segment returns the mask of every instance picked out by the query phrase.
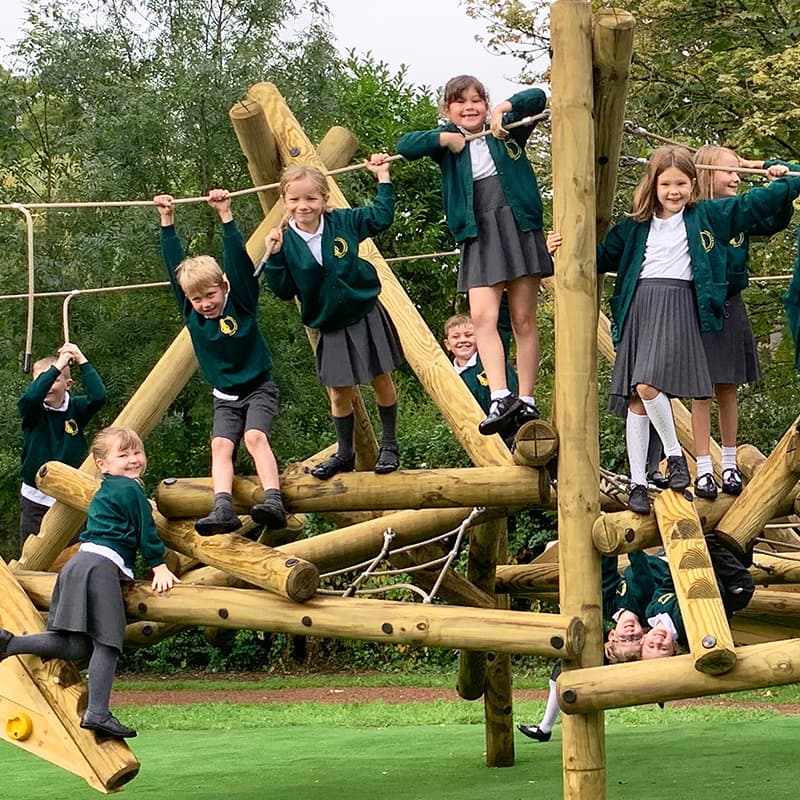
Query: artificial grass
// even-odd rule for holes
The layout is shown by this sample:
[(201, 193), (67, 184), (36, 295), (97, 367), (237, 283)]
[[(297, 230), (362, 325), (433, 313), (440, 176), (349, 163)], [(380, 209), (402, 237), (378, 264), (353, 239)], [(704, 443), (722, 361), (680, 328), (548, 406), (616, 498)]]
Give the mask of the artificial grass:
[[(550, 743), (542, 744), (516, 737), (516, 767), (490, 770), (484, 763), (484, 730), (481, 724), (404, 725), (392, 715), (395, 705), (386, 709), (382, 728), (359, 728), (360, 721), (351, 719), (349, 728), (323, 719), (317, 725), (244, 728), (233, 713), (235, 706), (215, 706), (220, 729), (143, 730), (131, 743), (143, 766), (140, 775), (123, 790), (127, 799), (248, 800), (264, 797), (279, 800), (375, 800), (411, 800), (433, 798), (444, 800), (483, 800), (492, 796), (510, 800), (556, 800), (561, 797), (561, 730), (558, 726)], [(608, 715), (606, 732), (608, 800), (716, 800), (720, 797), (766, 797), (775, 800), (797, 796), (796, 778), (792, 771), (800, 728), (800, 716), (782, 717), (771, 712), (751, 721), (739, 710), (737, 724), (731, 724), (733, 714), (712, 710), (709, 722), (678, 714), (692, 709), (675, 709), (672, 719), (651, 713), (650, 720), (631, 721), (620, 711)], [(85, 800), (99, 796), (82, 781), (4, 742), (0, 744), (0, 795), (31, 800)], [(119, 715), (130, 723), (130, 709)]]

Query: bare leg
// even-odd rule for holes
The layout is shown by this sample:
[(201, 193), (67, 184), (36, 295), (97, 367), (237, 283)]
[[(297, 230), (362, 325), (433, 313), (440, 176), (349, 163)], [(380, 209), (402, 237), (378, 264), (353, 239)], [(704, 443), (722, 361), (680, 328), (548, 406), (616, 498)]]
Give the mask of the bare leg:
[(472, 287), (468, 292), (470, 312), (475, 332), (478, 352), (485, 371), (491, 392), (507, 389), (504, 348), (497, 328), (499, 315), (500, 299), (504, 287), (502, 283), (492, 286)]
[(516, 363), (518, 375), (520, 396), (534, 396), (539, 364), (540, 353), (537, 320), (537, 309), (540, 279), (538, 276), (525, 276), (509, 282), (508, 287), (509, 307), (516, 346)]

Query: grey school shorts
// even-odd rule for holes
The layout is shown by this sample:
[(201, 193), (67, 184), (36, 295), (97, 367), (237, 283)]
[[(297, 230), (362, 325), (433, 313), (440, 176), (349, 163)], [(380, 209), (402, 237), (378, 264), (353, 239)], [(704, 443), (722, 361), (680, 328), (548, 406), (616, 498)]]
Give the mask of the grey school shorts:
[(223, 400), (214, 396), (214, 413), (212, 438), (222, 437), (238, 444), (247, 430), (260, 430), (268, 436), (274, 419), (278, 412), (279, 404), (279, 390), (272, 381), (266, 381), (249, 394), (236, 400)]

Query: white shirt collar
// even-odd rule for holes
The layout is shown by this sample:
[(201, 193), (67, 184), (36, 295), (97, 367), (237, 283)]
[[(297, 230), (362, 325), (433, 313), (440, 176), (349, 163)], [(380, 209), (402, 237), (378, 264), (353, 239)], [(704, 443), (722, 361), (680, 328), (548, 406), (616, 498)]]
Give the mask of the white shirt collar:
[(453, 364), (454, 368), (459, 375), (464, 371), (472, 367), (476, 366), (478, 357), (477, 350), (463, 366), (459, 366), (454, 360)]
[(64, 394), (64, 399), (62, 403), (59, 407), (50, 406), (45, 401), (43, 404), (45, 408), (51, 411), (61, 412), (65, 412), (69, 405), (70, 399), (70, 395), (68, 391)]

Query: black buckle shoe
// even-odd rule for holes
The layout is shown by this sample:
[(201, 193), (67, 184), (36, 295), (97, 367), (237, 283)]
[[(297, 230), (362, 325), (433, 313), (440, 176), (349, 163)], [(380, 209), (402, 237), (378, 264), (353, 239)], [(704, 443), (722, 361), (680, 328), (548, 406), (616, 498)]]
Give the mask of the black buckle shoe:
[(743, 483), (742, 476), (737, 467), (724, 469), (722, 473), (722, 489), (723, 493), (735, 496), (741, 494), (743, 487)]
[(310, 474), (315, 477), (321, 480), (326, 480), (341, 472), (349, 472), (354, 470), (355, 466), (355, 455), (354, 453), (348, 457), (342, 457), (337, 452), (327, 459), (310, 469)]
[(530, 738), (540, 742), (549, 742), (553, 733), (543, 731), (536, 725), (527, 725), (519, 724), (517, 727), (522, 734)]
[(675, 491), (682, 491), (690, 485), (691, 480), (686, 460), (682, 454), (678, 456), (668, 456), (667, 461), (667, 478), (669, 488)]
[(510, 394), (498, 400), (493, 401), (490, 407), (490, 411), (486, 418), (479, 423), (479, 432), (483, 435), (492, 435), (499, 432), (509, 424), (516, 416), (521, 411), (524, 404), (517, 396)]
[(647, 491), (647, 487), (641, 484), (632, 484), (629, 493), (629, 506), (630, 510), (637, 514), (644, 515), (649, 515), (651, 511), (651, 506), (649, 496)]
[(227, 533), (231, 533), (242, 527), (242, 522), (232, 509), (222, 508), (214, 508), (211, 513), (207, 516), (198, 520), (195, 524), (195, 530), (202, 536), (214, 535)]
[(516, 414), (514, 421), (514, 423), (518, 429), (528, 422), (540, 419), (540, 413), (538, 409), (535, 405), (532, 405), (523, 400), (521, 409)]
[(105, 718), (99, 719), (91, 718), (87, 711), (80, 723), (80, 727), (86, 729), (91, 730), (103, 737), (116, 738), (132, 738), (137, 736), (137, 731), (120, 723), (110, 712)]
[(374, 467), (375, 474), (387, 474), (396, 471), (399, 467), (399, 454), (397, 445), (383, 445), (380, 448), (378, 457)]
[(694, 483), (694, 492), (697, 497), (711, 500), (716, 499), (718, 492), (718, 487), (711, 473), (706, 473), (697, 477)]

